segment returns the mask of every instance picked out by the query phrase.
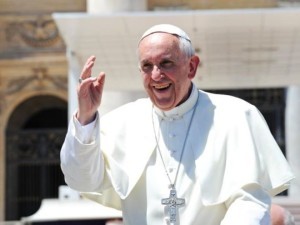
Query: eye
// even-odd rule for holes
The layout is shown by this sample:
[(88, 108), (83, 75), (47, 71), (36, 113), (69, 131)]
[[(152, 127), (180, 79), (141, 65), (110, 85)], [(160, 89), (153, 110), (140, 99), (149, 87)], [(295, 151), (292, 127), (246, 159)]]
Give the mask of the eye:
[(168, 60), (165, 60), (160, 63), (161, 68), (167, 69), (171, 68), (174, 64), (172, 61)]
[(152, 71), (153, 67), (154, 66), (150, 63), (145, 63), (141, 65), (141, 70), (146, 73)]

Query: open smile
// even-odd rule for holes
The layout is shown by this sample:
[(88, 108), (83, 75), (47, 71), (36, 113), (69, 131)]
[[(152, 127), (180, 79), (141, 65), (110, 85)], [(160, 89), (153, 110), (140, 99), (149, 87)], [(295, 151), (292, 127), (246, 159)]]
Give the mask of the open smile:
[(160, 91), (168, 89), (171, 85), (172, 84), (155, 84), (157, 85), (153, 85), (153, 88), (156, 90)]

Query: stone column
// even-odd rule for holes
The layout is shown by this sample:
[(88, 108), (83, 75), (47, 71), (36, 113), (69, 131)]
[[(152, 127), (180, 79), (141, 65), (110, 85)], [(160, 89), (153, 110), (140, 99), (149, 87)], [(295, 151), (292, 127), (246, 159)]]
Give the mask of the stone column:
[(68, 71), (68, 101), (68, 114), (69, 120), (77, 108), (78, 104), (77, 97), (77, 91), (76, 86), (77, 88), (79, 76), (82, 69), (83, 65), (82, 66), (78, 60), (78, 58), (74, 52), (67, 48), (67, 53), (66, 53), (68, 60), (69, 64)]
[(293, 198), (300, 198), (300, 86), (292, 86), (287, 89), (286, 110), (286, 116), (285, 120), (286, 128), (286, 155), (296, 177), (296, 179), (292, 183), (291, 187), (289, 190), (289, 196)]
[[(139, 11), (147, 11), (147, 0), (87, 0), (87, 9), (88, 13), (92, 14), (101, 13), (126, 12)], [(110, 90), (106, 90), (103, 95), (101, 106), (99, 110), (101, 115), (102, 115), (123, 104), (137, 99), (137, 98), (145, 96), (145, 93), (142, 91), (126, 91)]]
[(119, 12), (140, 11), (144, 11), (147, 10), (147, 1), (145, 0), (88, 0), (87, 3), (87, 9), (89, 13), (100, 13)]

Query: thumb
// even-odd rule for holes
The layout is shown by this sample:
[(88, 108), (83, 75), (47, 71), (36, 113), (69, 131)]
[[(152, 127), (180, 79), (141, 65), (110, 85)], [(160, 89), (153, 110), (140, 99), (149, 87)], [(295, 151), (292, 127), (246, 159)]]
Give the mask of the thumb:
[(100, 72), (98, 76), (96, 81), (97, 85), (96, 85), (98, 90), (102, 92), (103, 92), (105, 81), (105, 74), (104, 72)]
[(104, 72), (100, 72), (97, 78), (97, 80), (100, 86), (102, 86), (102, 88), (103, 88), (105, 81), (105, 73)]

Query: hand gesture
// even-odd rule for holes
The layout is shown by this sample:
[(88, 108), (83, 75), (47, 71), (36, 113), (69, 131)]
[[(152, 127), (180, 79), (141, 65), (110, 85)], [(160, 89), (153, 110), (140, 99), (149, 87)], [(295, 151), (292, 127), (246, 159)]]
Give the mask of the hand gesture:
[(77, 112), (76, 117), (81, 124), (85, 125), (93, 121), (95, 118), (97, 110), (100, 105), (104, 86), (105, 78), (105, 73), (101, 72), (97, 77), (91, 77), (92, 69), (94, 65), (96, 58), (95, 56), (90, 56), (86, 62), (82, 71), (79, 79), (79, 83), (77, 88), (78, 102), (79, 107)]

